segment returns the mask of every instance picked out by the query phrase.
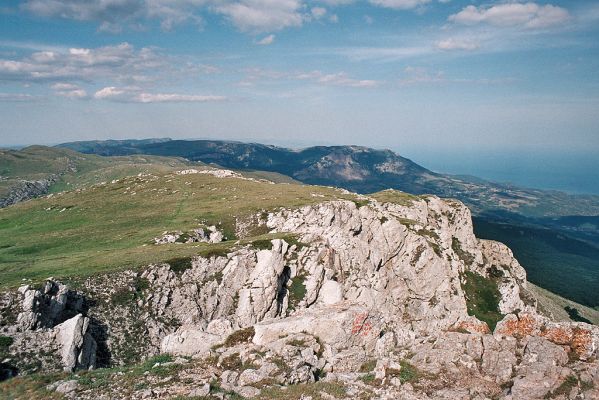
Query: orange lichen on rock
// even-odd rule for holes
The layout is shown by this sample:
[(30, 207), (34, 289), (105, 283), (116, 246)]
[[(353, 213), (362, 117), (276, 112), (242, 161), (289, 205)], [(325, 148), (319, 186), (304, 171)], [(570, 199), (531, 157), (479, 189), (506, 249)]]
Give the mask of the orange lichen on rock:
[(576, 327), (572, 329), (573, 333), (573, 337), (570, 345), (573, 350), (581, 359), (585, 359), (593, 355), (594, 350), (593, 346), (592, 333), (590, 330)]
[(550, 341), (556, 344), (563, 345), (570, 345), (573, 339), (573, 331), (570, 327), (566, 326), (550, 326), (541, 331), (541, 335)]
[(498, 323), (495, 333), (518, 337), (522, 337), (538, 333), (540, 326), (540, 322), (532, 314), (524, 313), (518, 317), (514, 315), (507, 316), (506, 318)]
[(592, 333), (590, 330), (578, 327), (573, 327), (563, 324), (554, 324), (556, 325), (546, 327), (542, 332), (541, 335), (550, 341), (556, 344), (569, 346), (572, 351), (581, 359), (585, 359), (591, 356), (594, 350), (593, 347)]
[(470, 333), (475, 333), (486, 334), (490, 333), (490, 329), (486, 323), (481, 321), (476, 322), (470, 321), (460, 321), (450, 330), (455, 331), (464, 331)]

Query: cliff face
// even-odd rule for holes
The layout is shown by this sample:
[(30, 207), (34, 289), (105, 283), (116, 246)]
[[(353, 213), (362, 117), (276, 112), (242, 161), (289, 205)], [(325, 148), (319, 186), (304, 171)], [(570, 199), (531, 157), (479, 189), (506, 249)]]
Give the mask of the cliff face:
[[(71, 289), (51, 281), (42, 289), (23, 287), (17, 292), (3, 294), (2, 334), (14, 338), (8, 362), (25, 373), (34, 369), (26, 365), (27, 353), (52, 353), (37, 368), (71, 370), (124, 363), (161, 353), (180, 357), (176, 375), (186, 371), (187, 380), (173, 379), (166, 392), (128, 389), (116, 384), (101, 396), (116, 398), (214, 394), (215, 381), (222, 392), (232, 391), (246, 397), (261, 397), (275, 386), (326, 382), (344, 389), (339, 398), (361, 396), (376, 398), (426, 399), (486, 398), (531, 399), (558, 396), (562, 398), (599, 398), (598, 327), (582, 323), (557, 323), (537, 313), (535, 297), (527, 290), (526, 274), (506, 246), (474, 237), (469, 209), (461, 203), (434, 197), (413, 197), (390, 191), (380, 200), (366, 197), (359, 201), (334, 201), (293, 209), (284, 209), (255, 217), (276, 239), (245, 246), (229, 253), (146, 267), (141, 271), (127, 271), (89, 278)], [(78, 398), (98, 397), (98, 392), (79, 383), (66, 392)]]

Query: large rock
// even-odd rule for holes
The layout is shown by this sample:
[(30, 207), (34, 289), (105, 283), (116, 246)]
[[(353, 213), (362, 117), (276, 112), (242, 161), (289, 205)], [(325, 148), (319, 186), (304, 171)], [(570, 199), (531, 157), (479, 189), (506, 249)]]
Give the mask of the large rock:
[(97, 345), (95, 341), (88, 330), (90, 320), (79, 313), (78, 315), (58, 325), (54, 329), (57, 340), (61, 347), (62, 361), (64, 370), (69, 371), (73, 371), (76, 369), (87, 369), (95, 367)]
[(223, 337), (194, 329), (179, 328), (175, 333), (165, 336), (161, 344), (161, 352), (181, 356), (202, 356), (208, 354), (213, 346), (223, 342)]

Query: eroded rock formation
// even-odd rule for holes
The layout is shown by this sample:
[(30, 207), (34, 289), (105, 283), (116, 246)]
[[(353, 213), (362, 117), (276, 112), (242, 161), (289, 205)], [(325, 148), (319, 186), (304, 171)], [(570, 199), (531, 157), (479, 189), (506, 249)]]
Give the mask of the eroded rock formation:
[[(279, 235), (266, 250), (247, 245), (208, 258), (194, 257), (185, 268), (163, 264), (151, 265), (140, 272), (128, 271), (86, 279), (80, 295), (51, 280), (39, 291), (25, 286), (11, 297), (22, 308), (15, 321), (3, 329), (16, 339), (10, 350), (17, 355), (23, 346), (36, 347), (46, 339), (62, 358), (57, 364), (66, 369), (89, 368), (108, 353), (112, 364), (160, 353), (218, 361), (211, 377), (197, 377), (196, 388), (218, 379), (220, 387), (254, 398), (267, 384), (286, 385), (324, 380), (344, 383), (350, 396), (366, 387), (373, 398), (432, 399), (539, 399), (554, 396), (564, 398), (599, 398), (599, 327), (581, 323), (557, 323), (537, 313), (535, 300), (527, 290), (526, 274), (506, 246), (474, 237), (469, 210), (461, 203), (429, 196), (395, 203), (335, 201), (294, 209), (282, 209), (269, 214), (266, 223), (271, 233)], [(94, 338), (106, 342), (106, 349), (101, 351)], [(96, 304), (85, 308), (83, 295)], [(478, 296), (482, 291), (488, 295), (481, 300)]]

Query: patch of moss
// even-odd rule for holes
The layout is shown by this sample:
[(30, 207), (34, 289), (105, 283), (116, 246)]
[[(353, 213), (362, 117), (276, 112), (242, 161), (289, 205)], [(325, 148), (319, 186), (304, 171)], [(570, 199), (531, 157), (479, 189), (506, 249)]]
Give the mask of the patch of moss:
[(208, 282), (216, 280), (216, 282), (220, 285), (222, 281), (223, 277), (223, 275), (222, 271), (218, 271), (206, 278), (206, 282)]
[(382, 384), (381, 380), (376, 378), (374, 374), (375, 373), (369, 373), (359, 378), (362, 382), (368, 385), (375, 386), (379, 386)]
[(273, 245), (272, 246), (272, 241), (268, 239), (263, 239), (261, 240), (256, 240), (252, 242), (251, 241), (251, 246), (259, 250), (271, 250)]
[(402, 384), (403, 383), (417, 381), (421, 376), (420, 371), (414, 366), (405, 360), (401, 360), (400, 363), (401, 368), (399, 372), (398, 376)]
[(548, 393), (544, 398), (550, 398), (564, 395), (565, 396), (569, 395), (571, 391), (574, 387), (578, 386), (578, 379), (575, 375), (571, 375), (566, 378), (558, 388), (552, 393)]
[(228, 253), (229, 253), (231, 249), (230, 246), (217, 245), (213, 245), (205, 249), (197, 254), (205, 258), (218, 257), (226, 257)]
[(351, 201), (356, 205), (357, 208), (360, 208), (369, 204), (371, 202), (368, 200), (360, 200), (356, 199)]
[(228, 370), (239, 370), (242, 368), (243, 364), (241, 359), (239, 353), (235, 353), (226, 357), (221, 361), (221, 365), (223, 369)]
[(305, 340), (293, 339), (288, 341), (287, 340), (287, 344), (291, 346), (300, 347), (306, 347), (307, 344), (306, 344)]
[(290, 246), (291, 246), (295, 245), (298, 250), (304, 247), (305, 247), (309, 246), (305, 243), (300, 241), (298, 235), (292, 234), (282, 235), (281, 239), (285, 240)]
[(435, 240), (439, 240), (440, 239), (437, 233), (433, 231), (426, 229), (423, 228), (418, 230), (417, 229), (416, 233), (421, 236), (426, 236), (431, 238)]
[(428, 243), (431, 247), (435, 253), (438, 257), (442, 257), (442, 251), (440, 247), (437, 243), (430, 241), (428, 241)]
[(0, 335), (0, 351), (4, 349), (6, 349), (14, 342), (13, 338), (8, 336), (4, 336)]
[(284, 386), (283, 387), (277, 386), (264, 388), (258, 398), (261, 400), (298, 400), (306, 398), (318, 399), (331, 398), (347, 398), (347, 392), (344, 386), (336, 382), (328, 382), (318, 381), (313, 383), (299, 384)]
[(292, 279), (291, 284), (287, 287), (289, 299), (288, 304), (289, 309), (293, 311), (304, 298), (307, 292), (305, 284), (306, 275), (299, 275)]
[(376, 359), (372, 359), (363, 363), (360, 367), (359, 372), (365, 373), (367, 372), (371, 372), (375, 369), (376, 365)]
[(186, 243), (192, 237), (187, 233), (183, 233), (174, 241), (177, 243)]
[(249, 327), (236, 331), (229, 335), (225, 341), (224, 346), (229, 347), (236, 346), (234, 345), (250, 342), (255, 334), (254, 327)]
[(501, 297), (497, 284), (494, 280), (486, 278), (472, 271), (465, 271), (461, 277), (461, 285), (465, 294), (468, 314), (474, 316), (478, 319), (487, 323), (490, 329), (494, 331), (496, 324), (505, 316), (499, 312), (499, 304)]
[(474, 260), (474, 256), (470, 253), (462, 249), (461, 244), (458, 238), (454, 237), (452, 237), (452, 248), (453, 250), (459, 258), (461, 260), (467, 265), (469, 266), (473, 264)]
[(179, 258), (174, 258), (167, 261), (167, 262), (170, 266), (172, 271), (178, 274), (181, 274), (192, 267), (192, 258), (190, 257), (177, 257)]

